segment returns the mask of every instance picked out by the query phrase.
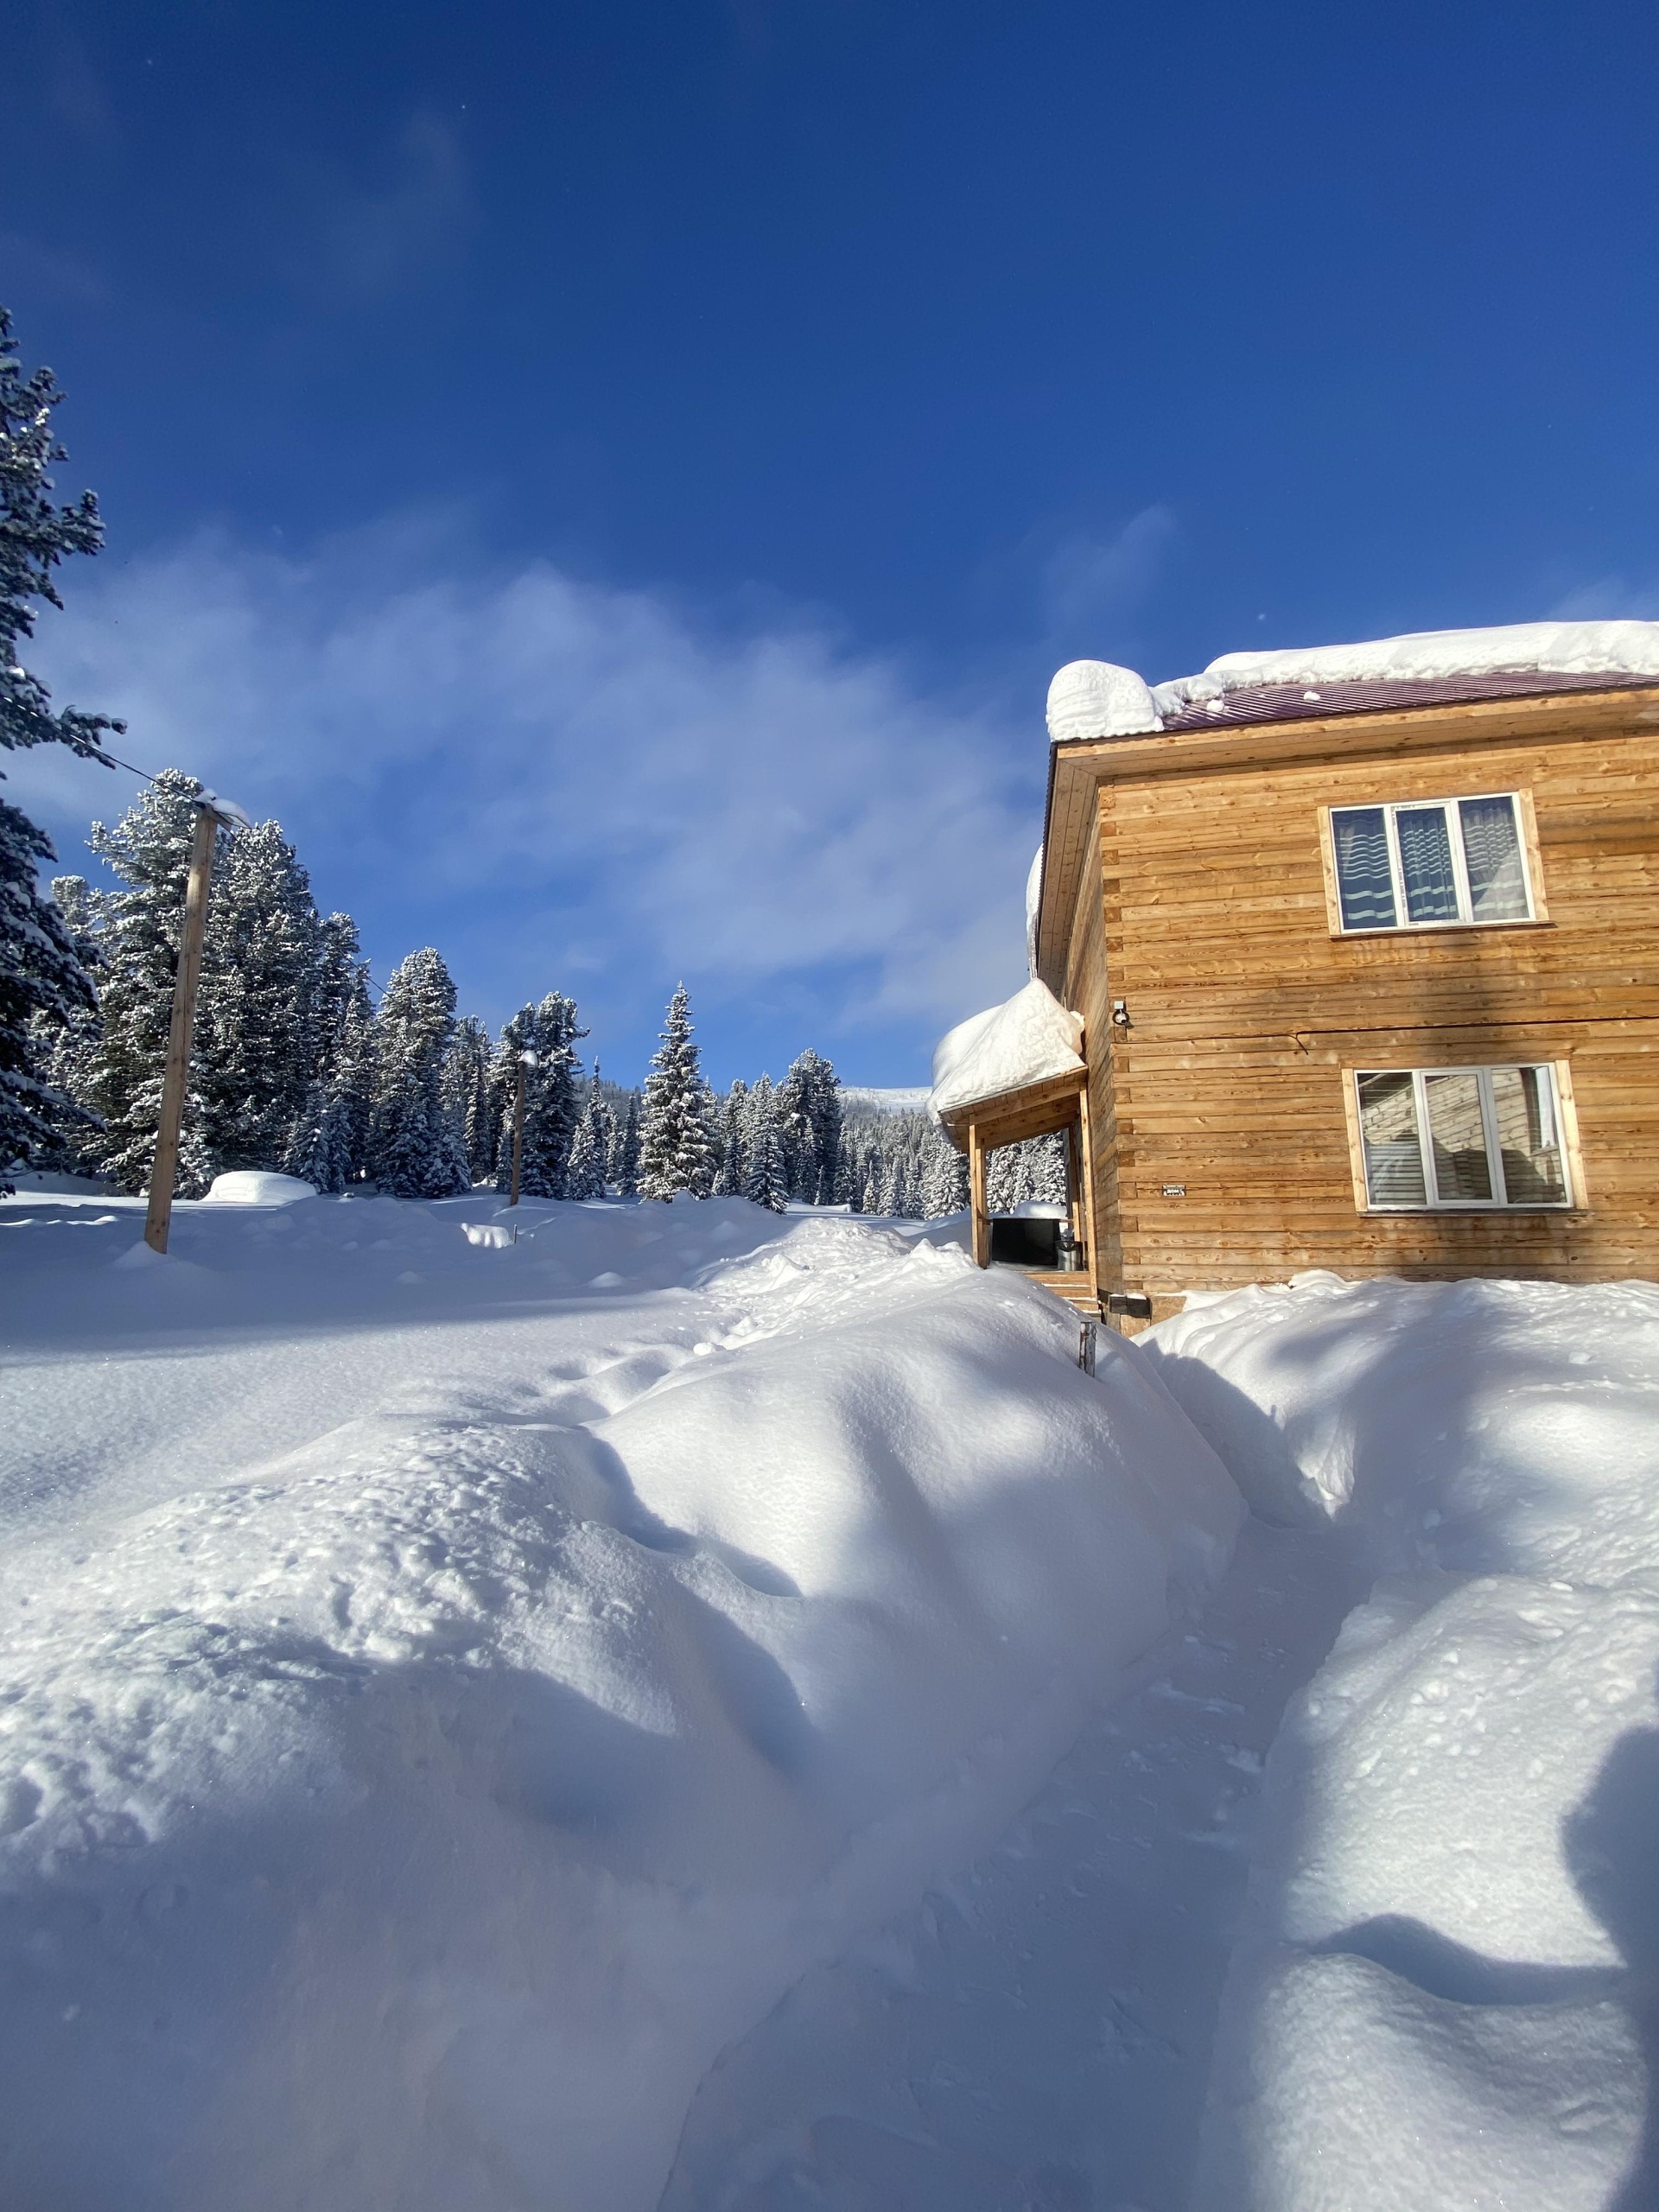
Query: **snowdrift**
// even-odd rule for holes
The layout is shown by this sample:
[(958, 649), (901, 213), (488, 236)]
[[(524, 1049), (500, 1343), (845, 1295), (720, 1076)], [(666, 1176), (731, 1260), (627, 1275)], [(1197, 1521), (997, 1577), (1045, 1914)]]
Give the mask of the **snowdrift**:
[(1651, 1286), (1354, 1283), (1316, 1276), (1201, 1302), (1145, 1339), (1161, 1375), (1268, 1512), (1327, 1516), (1378, 1582), (1285, 1721), (1267, 1766), (1266, 1831), (1253, 1868), (1249, 1927), (1234, 1960), (1211, 2086), (1199, 2203), (1205, 2212), (1360, 2212), (1430, 2204), (1580, 2212), (1659, 2202), (1651, 2075), (1659, 2069), (1659, 1290)]
[(806, 1969), (988, 1844), (1042, 1778), (1095, 1701), (1219, 1572), (1243, 1509), (1219, 1463), (1131, 1351), (1107, 1344), (1097, 1380), (1077, 1370), (1070, 1319), (1028, 1286), (982, 1275), (957, 1250), (827, 1217), (780, 1222), (736, 1202), (621, 1208), (333, 1201), (180, 1208), (173, 1257), (138, 1274), (109, 1264), (133, 1247), (136, 1208), (35, 1198), (8, 1206), (19, 1389), (8, 1453), (0, 1851), (5, 1969), (0, 2192), (9, 2202), (181, 2208), (546, 2208), (621, 2212), (655, 2204), (698, 2078)]

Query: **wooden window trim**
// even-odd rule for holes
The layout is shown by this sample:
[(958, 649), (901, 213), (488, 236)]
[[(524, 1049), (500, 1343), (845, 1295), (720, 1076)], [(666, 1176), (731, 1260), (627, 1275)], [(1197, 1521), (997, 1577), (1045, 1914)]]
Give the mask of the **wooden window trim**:
[(1549, 1063), (1554, 1077), (1565, 1169), (1572, 1205), (1564, 1211), (1586, 1211), (1589, 1205), (1570, 1060), (1562, 1059)]
[(1548, 924), (1549, 918), (1535, 813), (1531, 790), (1521, 788), (1513, 794), (1516, 803), (1524, 857), (1529, 880), (1529, 888), (1534, 912), (1531, 927)]
[[(1356, 1211), (1373, 1218), (1472, 1216), (1506, 1218), (1518, 1215), (1567, 1215), (1586, 1211), (1588, 1204), (1570, 1064), (1563, 1060), (1539, 1058), (1479, 1062), (1416, 1063), (1398, 1068), (1380, 1067), (1372, 1060), (1345, 1062), (1340, 1070)], [(1365, 1165), (1357, 1085), (1361, 1074), (1398, 1073), (1421, 1077), (1459, 1073), (1488, 1074), (1525, 1067), (1548, 1067), (1553, 1079), (1566, 1197), (1564, 1203), (1427, 1202), (1420, 1205), (1378, 1205), (1372, 1204)], [(1418, 1105), (1420, 1145), (1424, 1125), (1421, 1099)]]
[[(1351, 800), (1323, 804), (1318, 812), (1329, 936), (1334, 940), (1388, 939), (1398, 937), (1419, 938), (1549, 926), (1535, 810), (1530, 791), (1515, 787), (1506, 791), (1454, 793), (1443, 798)], [(1397, 921), (1383, 928), (1351, 929), (1344, 925), (1332, 818), (1334, 813), (1375, 806), (1386, 810), (1401, 807), (1455, 807), (1466, 798), (1507, 798), (1514, 803), (1531, 913), (1525, 917), (1485, 921), (1459, 918), (1444, 922)], [(1459, 854), (1453, 860), (1461, 883), (1464, 865)]]

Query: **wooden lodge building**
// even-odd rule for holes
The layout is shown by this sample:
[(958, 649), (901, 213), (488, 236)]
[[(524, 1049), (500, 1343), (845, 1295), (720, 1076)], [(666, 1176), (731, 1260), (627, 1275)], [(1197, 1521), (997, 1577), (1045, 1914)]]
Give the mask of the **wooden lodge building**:
[[(1538, 1277), (1577, 1281), (1659, 1274), (1659, 625), (1616, 622), (1442, 633), (1296, 654), (1237, 655), (1154, 692), (1130, 671), (1082, 662), (1061, 671), (1050, 691), (1051, 772), (1031, 912), (1032, 986), (944, 1041), (934, 1111), (972, 1165), (976, 1257), (988, 1264), (1007, 1234), (985, 1216), (985, 1153), (1042, 1130), (1069, 1130), (1072, 1217), (1051, 1287), (1135, 1319), (1177, 1311), (1181, 1295), (1327, 1268), (1346, 1275)], [(1042, 1033), (1026, 1051), (1001, 1028)]]

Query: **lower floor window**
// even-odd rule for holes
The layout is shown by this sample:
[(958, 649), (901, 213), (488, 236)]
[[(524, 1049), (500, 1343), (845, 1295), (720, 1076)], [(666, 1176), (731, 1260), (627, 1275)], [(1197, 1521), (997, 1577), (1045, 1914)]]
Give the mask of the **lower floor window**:
[(1368, 1204), (1372, 1209), (1532, 1207), (1571, 1205), (1555, 1077), (1549, 1065), (1369, 1071), (1354, 1076)]

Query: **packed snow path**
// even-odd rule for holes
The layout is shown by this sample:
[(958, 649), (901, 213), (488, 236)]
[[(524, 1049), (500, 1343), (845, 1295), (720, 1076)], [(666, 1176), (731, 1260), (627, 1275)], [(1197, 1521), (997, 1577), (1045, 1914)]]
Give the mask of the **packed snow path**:
[(1290, 1689), (1309, 1679), (1359, 1586), (1333, 1564), (1326, 1540), (1256, 1522), (1244, 1530), (1233, 1566), (1199, 1623), (1154, 1650), (1135, 1688), (1100, 1712), (995, 1851), (836, 1964), (810, 1973), (763, 2025), (723, 2056), (694, 2103), (662, 2212), (1183, 2212), (1190, 2198), (1217, 2006), (1243, 1909), (1263, 1759)]

